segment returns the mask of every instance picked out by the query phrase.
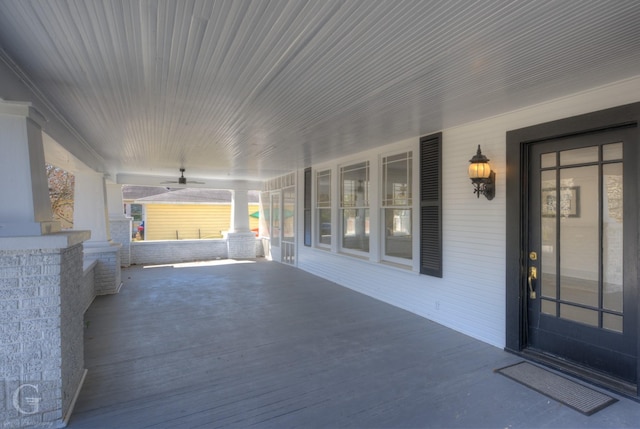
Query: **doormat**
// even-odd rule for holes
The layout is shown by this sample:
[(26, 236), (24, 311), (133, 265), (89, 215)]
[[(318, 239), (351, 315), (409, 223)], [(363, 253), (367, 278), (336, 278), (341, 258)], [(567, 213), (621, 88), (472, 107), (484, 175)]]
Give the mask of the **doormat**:
[(542, 368), (525, 361), (496, 370), (495, 371), (534, 390), (573, 409), (588, 416), (593, 414), (616, 402), (616, 399)]

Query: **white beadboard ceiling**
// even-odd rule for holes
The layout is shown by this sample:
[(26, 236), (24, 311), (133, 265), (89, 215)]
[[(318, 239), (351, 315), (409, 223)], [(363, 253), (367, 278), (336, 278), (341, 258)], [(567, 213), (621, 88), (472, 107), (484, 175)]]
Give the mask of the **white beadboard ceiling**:
[[(640, 4), (639, 0), (483, 1), (313, 0), (308, 1), (186, 0), (0, 0), (0, 55), (66, 121), (87, 149), (76, 156), (94, 156), (112, 176), (151, 185), (166, 177), (178, 177), (180, 167), (186, 168), (186, 176), (197, 180), (264, 179), (317, 163), (566, 95), (640, 74)], [(7, 85), (0, 82), (0, 98), (9, 99)]]

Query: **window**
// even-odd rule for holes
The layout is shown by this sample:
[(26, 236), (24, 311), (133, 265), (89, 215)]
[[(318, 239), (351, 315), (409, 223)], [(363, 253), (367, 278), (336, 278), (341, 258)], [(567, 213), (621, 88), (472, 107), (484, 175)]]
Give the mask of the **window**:
[(322, 246), (322, 245), (331, 246), (331, 240), (332, 227), (331, 222), (331, 170), (325, 170), (323, 171), (319, 171), (316, 176), (316, 199), (317, 221), (318, 228), (317, 233), (317, 243)]
[(420, 250), (420, 273), (437, 277), (442, 277), (442, 241), (441, 182), (441, 156), (442, 134), (438, 133), (420, 138)]
[(384, 258), (389, 259), (399, 258), (407, 260), (412, 259), (412, 157), (412, 151), (400, 154), (384, 157), (382, 163), (383, 188), (382, 193), (382, 218), (384, 227), (383, 240)]
[(280, 192), (273, 192), (270, 196), (271, 199), (270, 228), (271, 246), (280, 247), (281, 226), (280, 221), (281, 212), (280, 209)]
[(369, 251), (370, 222), (369, 203), (369, 161), (342, 167), (340, 171), (341, 175), (341, 208), (342, 220), (342, 248), (365, 252)]
[(304, 246), (311, 246), (312, 242), (311, 233), (311, 208), (312, 210), (311, 204), (312, 198), (311, 194), (312, 184), (312, 171), (310, 167), (309, 167), (304, 170), (304, 209), (303, 213), (304, 219), (303, 218), (304, 226)]

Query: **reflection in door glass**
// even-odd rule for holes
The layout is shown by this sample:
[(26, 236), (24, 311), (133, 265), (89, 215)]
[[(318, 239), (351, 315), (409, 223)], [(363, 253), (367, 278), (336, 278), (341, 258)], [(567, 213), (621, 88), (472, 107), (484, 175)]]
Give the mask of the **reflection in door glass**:
[(622, 157), (622, 143), (602, 145), (602, 150), (597, 146), (561, 151), (559, 166), (556, 162), (556, 153), (542, 153), (539, 190), (540, 212), (540, 313), (618, 332), (623, 331), (623, 171), (623, 162), (614, 162)]
[(618, 160), (622, 160), (623, 154), (623, 146), (621, 142), (603, 145), (603, 160), (605, 161)]
[[(541, 293), (543, 297), (557, 298), (556, 285), (556, 240), (557, 236), (556, 229), (556, 202), (557, 198), (556, 193), (556, 170), (541, 171), (541, 235), (541, 253), (540, 258), (542, 276), (541, 280)], [(546, 306), (543, 304), (543, 312), (550, 314), (556, 315), (555, 304), (545, 310)], [(555, 153), (553, 153), (553, 158), (555, 161)]]
[(623, 269), (623, 221), (622, 200), (623, 192), (622, 163), (603, 165), (603, 284), (603, 308), (622, 312), (623, 296), (623, 281), (622, 277)]
[(541, 168), (544, 168), (555, 167), (556, 165), (557, 152), (554, 152), (550, 153), (546, 153), (541, 155)]
[(598, 162), (598, 153), (599, 149), (598, 146), (591, 146), (582, 148), (563, 151), (560, 152), (560, 165), (565, 166), (569, 165), (573, 165), (585, 163)]
[(599, 237), (598, 166), (569, 168), (560, 170), (560, 180), (561, 186), (559, 199), (560, 225), (560, 298), (564, 301), (598, 307), (599, 303)]

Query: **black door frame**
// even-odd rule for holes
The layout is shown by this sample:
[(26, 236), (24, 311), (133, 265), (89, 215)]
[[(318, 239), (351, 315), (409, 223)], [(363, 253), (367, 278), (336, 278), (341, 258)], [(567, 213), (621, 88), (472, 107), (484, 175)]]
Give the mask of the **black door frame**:
[[(524, 279), (527, 263), (524, 245), (528, 242), (527, 222), (528, 202), (523, 196), (527, 195), (528, 181), (528, 146), (534, 143), (571, 136), (576, 136), (621, 127), (635, 127), (634, 142), (640, 145), (640, 133), (637, 128), (640, 123), (640, 102), (540, 124), (506, 132), (506, 158), (507, 162), (506, 185), (506, 311), (506, 350), (521, 355), (526, 345), (524, 320), (526, 312), (526, 300)], [(557, 368), (573, 373), (638, 398), (638, 393), (636, 387), (607, 381), (595, 375), (591, 378), (589, 373), (581, 369), (575, 369), (558, 363)], [(637, 184), (640, 171), (636, 154), (636, 162), (625, 163), (625, 168), (633, 168)], [(526, 356), (547, 364), (555, 365), (553, 361), (541, 356)], [(633, 310), (640, 314), (640, 299)], [(637, 264), (639, 255), (635, 255), (635, 260), (628, 262)], [(640, 375), (640, 358), (636, 366)], [(637, 330), (640, 334), (640, 325)], [(640, 352), (640, 340), (638, 346)]]

